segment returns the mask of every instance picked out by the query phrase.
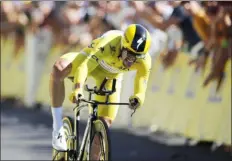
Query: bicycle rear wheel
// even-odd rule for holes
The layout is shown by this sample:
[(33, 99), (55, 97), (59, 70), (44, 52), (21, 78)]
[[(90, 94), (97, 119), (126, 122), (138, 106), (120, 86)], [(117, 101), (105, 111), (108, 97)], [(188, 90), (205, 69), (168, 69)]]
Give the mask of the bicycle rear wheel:
[(54, 149), (53, 150), (53, 160), (59, 160), (59, 161), (63, 160), (68, 161), (75, 160), (74, 157), (73, 151), (74, 149), (74, 143), (73, 139), (70, 139), (70, 136), (72, 136), (74, 131), (74, 123), (72, 118), (68, 117), (64, 117), (63, 120), (63, 125), (65, 133), (65, 139), (66, 137), (68, 151), (66, 152), (60, 152)]
[(91, 158), (90, 154), (91, 155), (93, 153), (91, 153), (93, 145), (94, 141), (93, 143), (95, 137), (98, 137), (100, 142), (100, 160), (111, 160), (111, 150), (110, 141), (109, 130), (107, 124), (104, 120), (100, 118), (93, 122), (92, 128), (91, 131), (91, 137), (89, 149), (89, 158)]

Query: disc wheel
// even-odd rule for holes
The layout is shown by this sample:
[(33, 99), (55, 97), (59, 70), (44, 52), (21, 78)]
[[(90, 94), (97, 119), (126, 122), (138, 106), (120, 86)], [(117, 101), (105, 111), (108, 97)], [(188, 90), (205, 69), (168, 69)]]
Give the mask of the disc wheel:
[(93, 147), (95, 143), (94, 139), (98, 139), (98, 143), (100, 143), (100, 156), (99, 160), (103, 160), (106, 161), (111, 160), (111, 154), (110, 143), (109, 130), (106, 122), (102, 119), (97, 119), (97, 120), (93, 122), (93, 124), (91, 132), (91, 137), (89, 149), (89, 157), (91, 161), (91, 155), (93, 155)]

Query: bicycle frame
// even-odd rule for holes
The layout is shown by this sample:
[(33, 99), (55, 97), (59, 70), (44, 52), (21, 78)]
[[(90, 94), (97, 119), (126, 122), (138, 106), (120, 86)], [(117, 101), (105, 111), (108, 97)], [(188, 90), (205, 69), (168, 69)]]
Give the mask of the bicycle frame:
[[(97, 105), (91, 105), (92, 109), (93, 107), (93, 111), (89, 116), (89, 118), (88, 118), (86, 127), (84, 133), (83, 137), (80, 148), (79, 145), (79, 137), (78, 139), (79, 134), (79, 130), (78, 128), (80, 119), (76, 119), (75, 124), (76, 124), (75, 128), (76, 127), (75, 133), (76, 139), (76, 150), (74, 151), (78, 152), (77, 159), (78, 160), (83, 160), (83, 156), (85, 147), (86, 147), (87, 139), (90, 140), (92, 125), (93, 121), (95, 121), (97, 118)], [(79, 118), (80, 118), (80, 108), (78, 109), (77, 107), (76, 117)], [(87, 158), (88, 160), (90, 159), (88, 158)]]
[[(83, 160), (84, 150), (86, 146), (87, 140), (91, 141), (91, 135), (92, 125), (95, 120), (97, 120), (97, 111), (98, 105), (102, 105), (100, 104), (107, 105), (129, 105), (129, 103), (112, 103), (108, 102), (109, 98), (110, 95), (115, 92), (115, 88), (116, 80), (114, 80), (111, 91), (104, 91), (102, 90), (105, 83), (106, 83), (107, 79), (106, 78), (103, 82), (103, 83), (100, 88), (100, 90), (96, 91), (96, 88), (92, 89), (89, 89), (86, 84), (86, 91), (90, 92), (89, 93), (89, 97), (88, 100), (82, 99), (78, 102), (76, 107), (74, 109), (74, 131), (72, 135), (72, 136), (69, 137), (73, 140), (74, 144), (73, 152), (73, 156), (75, 160)], [(93, 111), (89, 115), (81, 144), (80, 148), (79, 145), (80, 141), (79, 138), (79, 130), (80, 112), (83, 107), (87, 105), (78, 106), (80, 102), (84, 102), (88, 105), (90, 104), (91, 107)], [(91, 101), (92, 95), (93, 94), (97, 94), (101, 95), (105, 94), (106, 96), (106, 101), (104, 102), (100, 102), (92, 100)], [(91, 144), (87, 145), (90, 146), (90, 145)], [(87, 158), (88, 160), (90, 159), (88, 158)], [(88, 149), (89, 151), (89, 146)]]

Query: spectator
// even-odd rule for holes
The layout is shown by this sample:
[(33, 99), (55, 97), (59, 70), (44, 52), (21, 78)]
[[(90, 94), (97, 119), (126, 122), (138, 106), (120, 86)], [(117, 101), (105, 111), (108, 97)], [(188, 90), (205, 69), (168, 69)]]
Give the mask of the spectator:
[[(141, 16), (150, 21), (154, 26), (163, 30), (166, 31), (166, 29), (172, 25), (178, 25), (183, 33), (183, 35), (184, 41), (188, 43), (189, 49), (192, 56), (198, 56), (200, 51), (203, 47), (203, 44), (199, 36), (195, 30), (193, 26), (192, 20), (191, 16), (187, 13), (183, 6), (180, 5), (181, 1), (173, 1), (169, 2), (169, 4), (174, 7), (172, 14), (169, 19), (165, 20), (164, 19), (163, 17), (153, 16), (155, 14), (151, 9), (147, 9), (141, 12), (138, 12)], [(174, 61), (176, 58), (177, 54), (180, 49), (176, 49), (168, 53), (164, 59), (164, 65), (167, 67), (171, 65)]]
[[(193, 25), (198, 34), (204, 42), (204, 46), (209, 43), (208, 42), (210, 37), (210, 21), (204, 10), (197, 1), (184, 1), (186, 2), (182, 3), (185, 9), (188, 13), (188, 14), (192, 16), (193, 21)], [(190, 64), (195, 64), (196, 66), (196, 72), (200, 68), (204, 70), (205, 69), (206, 61), (208, 56), (209, 48), (208, 48), (204, 50), (204, 54), (202, 54), (198, 57), (197, 58), (190, 61)]]
[(231, 57), (231, 39), (232, 35), (231, 30), (232, 26), (231, 11), (231, 6), (225, 6), (222, 2), (221, 4), (217, 2), (206, 2), (205, 6), (206, 8), (206, 12), (209, 17), (211, 21), (211, 27), (210, 32), (211, 30), (210, 39), (210, 44), (206, 44), (214, 48), (212, 63), (211, 71), (204, 82), (204, 86), (208, 85), (210, 81), (217, 80), (218, 84), (217, 85), (217, 90), (218, 92), (220, 88), (224, 77), (224, 72), (226, 63)]

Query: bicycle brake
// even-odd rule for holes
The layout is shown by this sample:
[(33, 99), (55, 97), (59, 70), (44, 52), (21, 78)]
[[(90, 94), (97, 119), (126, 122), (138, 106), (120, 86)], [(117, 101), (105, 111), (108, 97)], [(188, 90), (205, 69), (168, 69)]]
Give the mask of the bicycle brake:
[(136, 111), (136, 109), (134, 109), (131, 115), (132, 118), (133, 115)]

